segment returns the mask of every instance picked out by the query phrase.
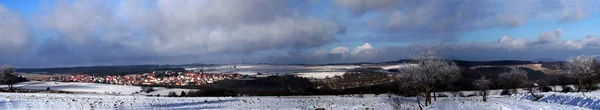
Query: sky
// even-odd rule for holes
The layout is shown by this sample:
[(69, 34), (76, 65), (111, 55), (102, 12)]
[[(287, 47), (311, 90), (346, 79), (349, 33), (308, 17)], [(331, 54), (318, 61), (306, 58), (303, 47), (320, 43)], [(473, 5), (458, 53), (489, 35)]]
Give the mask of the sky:
[(359, 62), (378, 62), (404, 59), (413, 54), (430, 50), (447, 59), (466, 60), (531, 60), (542, 59), (565, 60), (571, 56), (600, 54), (600, 1), (596, 0), (122, 0), (0, 0), (0, 64), (7, 64), (22, 68), (113, 65), (212, 63), (217, 64), (244, 63), (315, 64)]

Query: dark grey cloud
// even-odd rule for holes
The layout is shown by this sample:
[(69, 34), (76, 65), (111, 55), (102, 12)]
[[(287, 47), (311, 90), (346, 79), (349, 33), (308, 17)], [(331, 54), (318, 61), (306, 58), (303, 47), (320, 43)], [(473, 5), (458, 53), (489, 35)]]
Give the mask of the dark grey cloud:
[[(254, 1), (240, 0), (215, 0), (211, 1), (191, 0), (175, 0), (153, 1), (131, 0), (119, 1), (118, 6), (99, 0), (72, 1), (60, 0), (53, 4), (44, 4), (50, 6), (42, 7), (42, 12), (32, 16), (33, 25), (44, 31), (53, 31), (58, 34), (41, 40), (28, 55), (9, 57), (3, 57), (1, 63), (8, 63), (20, 66), (42, 67), (47, 66), (131, 64), (140, 64), (189, 63), (204, 62), (221, 63), (234, 62), (246, 57), (253, 58), (252, 53), (263, 51), (293, 49), (316, 48), (334, 41), (336, 35), (344, 32), (343, 28), (335, 22), (330, 21), (304, 15), (306, 9), (293, 7), (307, 7), (305, 6), (292, 6), (291, 1), (281, 1), (259, 0)], [(8, 48), (21, 47), (27, 43), (27, 35), (20, 35), (28, 30), (9, 30), (15, 35), (10, 37), (12, 41), (0, 44), (0, 48)], [(11, 16), (10, 20), (18, 20), (14, 13), (5, 14), (5, 8), (0, 7), (1, 16)], [(11, 24), (6, 26), (14, 27), (27, 26), (24, 24)], [(19, 60), (24, 60), (28, 63), (20, 63)], [(15, 49), (26, 51), (31, 49)], [(263, 56), (253, 59), (262, 59)], [(218, 62), (214, 59), (223, 59)]]

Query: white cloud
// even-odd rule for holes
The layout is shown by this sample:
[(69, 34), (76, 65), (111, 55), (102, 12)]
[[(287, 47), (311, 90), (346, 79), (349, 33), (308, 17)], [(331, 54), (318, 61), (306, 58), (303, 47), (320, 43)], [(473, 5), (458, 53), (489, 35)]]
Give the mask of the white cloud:
[(508, 36), (505, 35), (496, 42), (498, 46), (509, 49), (523, 49), (527, 48), (526, 44), (526, 40), (519, 38), (515, 38)]
[(20, 15), (6, 8), (4, 5), (0, 4), (0, 51), (1, 49), (0, 55), (17, 55), (21, 54), (26, 51), (27, 51), (30, 46), (29, 43), (29, 39), (28, 32), (29, 34), (29, 29), (26, 22), (25, 21)]
[(331, 50), (329, 53), (334, 54), (341, 54), (345, 56), (347, 53), (348, 55), (349, 49), (348, 47), (340, 46), (338, 47), (337, 47)]
[(588, 36), (582, 39), (578, 40), (569, 40), (565, 42), (564, 43), (563, 45), (571, 49), (582, 49), (586, 47), (599, 47), (600, 45), (600, 39), (593, 35), (588, 35)]
[(376, 51), (375, 48), (374, 48), (368, 43), (366, 43), (362, 45), (357, 47), (352, 50), (351, 55), (354, 57), (374, 57), (376, 55)]

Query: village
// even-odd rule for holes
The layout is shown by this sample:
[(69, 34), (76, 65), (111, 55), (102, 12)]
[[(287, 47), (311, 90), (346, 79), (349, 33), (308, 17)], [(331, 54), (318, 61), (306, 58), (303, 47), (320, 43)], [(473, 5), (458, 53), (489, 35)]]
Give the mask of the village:
[(99, 83), (113, 84), (122, 85), (153, 85), (176, 86), (199, 85), (213, 83), (217, 81), (223, 80), (236, 79), (240, 79), (247, 76), (235, 73), (215, 73), (193, 72), (182, 72), (160, 71), (155, 71), (151, 73), (136, 74), (120, 75), (112, 75), (100, 76), (85, 74), (77, 74), (65, 76), (46, 78), (41, 81), (69, 82)]

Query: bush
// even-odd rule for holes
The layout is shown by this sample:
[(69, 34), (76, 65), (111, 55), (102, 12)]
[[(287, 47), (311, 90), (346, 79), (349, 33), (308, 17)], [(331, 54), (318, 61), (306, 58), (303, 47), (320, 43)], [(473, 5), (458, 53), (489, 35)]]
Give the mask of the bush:
[(180, 97), (184, 97), (187, 96), (185, 92), (186, 91), (181, 91), (180, 96)]
[(560, 92), (572, 92), (574, 89), (571, 87), (567, 87), (563, 88), (564, 89)]
[(550, 87), (548, 86), (547, 86), (543, 87), (541, 87), (540, 90), (542, 92), (550, 92), (554, 90)]
[(506, 89), (502, 90), (503, 91), (499, 94), (504, 95), (511, 95), (510, 90)]
[(174, 92), (172, 91), (168, 93), (167, 97), (177, 97), (177, 94)]

